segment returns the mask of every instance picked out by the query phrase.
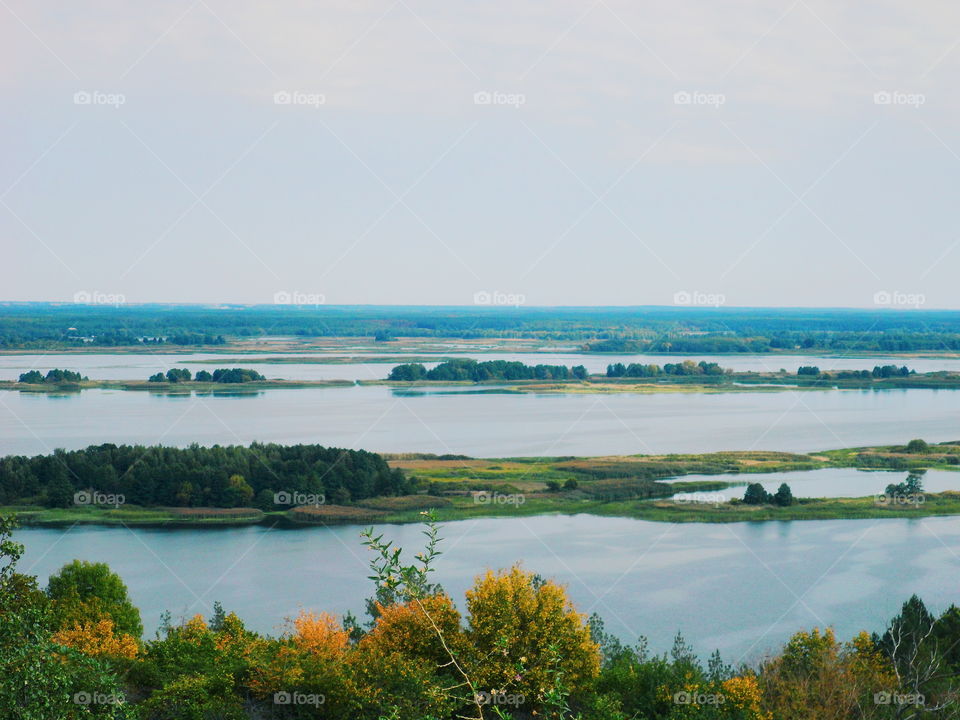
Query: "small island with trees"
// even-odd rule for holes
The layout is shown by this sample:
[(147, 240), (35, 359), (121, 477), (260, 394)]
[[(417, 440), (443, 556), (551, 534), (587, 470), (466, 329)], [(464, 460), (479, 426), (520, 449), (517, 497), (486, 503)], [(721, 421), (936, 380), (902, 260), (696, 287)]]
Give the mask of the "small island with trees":
[(191, 370), (184, 368), (173, 368), (164, 373), (159, 372), (149, 377), (148, 381), (152, 383), (185, 383), (189, 382), (202, 383), (213, 383), (232, 384), (265, 381), (266, 377), (260, 373), (251, 369), (239, 368), (228, 369), (224, 368), (217, 369), (212, 372), (201, 370), (197, 372), (195, 376), (191, 377)]
[(661, 365), (644, 363), (615, 363), (608, 365), (604, 374), (590, 374), (584, 366), (528, 365), (518, 361), (458, 359), (441, 362), (429, 370), (423, 363), (408, 363), (395, 366), (384, 381), (359, 381), (360, 385), (382, 382), (405, 386), (473, 383), (505, 386), (515, 392), (656, 392), (675, 391), (698, 392), (773, 392), (786, 389), (822, 390), (871, 388), (876, 389), (910, 388), (943, 389), (960, 389), (960, 373), (945, 371), (919, 373), (904, 366), (886, 365), (860, 370), (821, 371), (817, 366), (800, 366), (795, 374), (782, 370), (777, 372), (735, 371), (713, 362), (686, 360)]
[(852, 389), (960, 389), (960, 372), (941, 371), (918, 373), (905, 366), (887, 365), (861, 370), (822, 371), (816, 366), (802, 366), (794, 373), (781, 370), (777, 372), (735, 371), (713, 362), (686, 360), (661, 365), (648, 363), (615, 363), (608, 365), (605, 372), (591, 374), (584, 365), (527, 364), (517, 361), (459, 358), (443, 360), (429, 369), (422, 361), (395, 365), (384, 380), (287, 380), (267, 377), (254, 369), (239, 367), (192, 371), (186, 368), (175, 368), (154, 373), (142, 381), (128, 380), (91, 379), (71, 370), (54, 369), (47, 371), (33, 370), (21, 374), (16, 382), (0, 380), (0, 390), (18, 390), (32, 392), (74, 392), (87, 389), (149, 390), (180, 393), (192, 390), (213, 391), (229, 386), (245, 390), (326, 388), (362, 385), (385, 385), (402, 388), (454, 385), (487, 385), (490, 392), (571, 393), (641, 393), (678, 392), (706, 393), (779, 392), (790, 390), (826, 391)]

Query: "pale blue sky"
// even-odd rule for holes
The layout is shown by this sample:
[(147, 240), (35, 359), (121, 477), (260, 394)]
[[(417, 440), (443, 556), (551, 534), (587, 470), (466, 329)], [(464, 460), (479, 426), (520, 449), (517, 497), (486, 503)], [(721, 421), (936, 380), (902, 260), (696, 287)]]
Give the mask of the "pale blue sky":
[(921, 299), (924, 307), (960, 307), (954, 276), (960, 257), (956, 188), (960, 185), (959, 7), (954, 3), (768, 1), (636, 3), (623, 0), (518, 2), (265, 2), (208, 0), (143, 3), (4, 0), (1, 28), (0, 236), (3, 246), (0, 300), (70, 300), (79, 291), (124, 295), (127, 301), (271, 302), (277, 291), (317, 295), (329, 303), (471, 304), (477, 291), (510, 293), (530, 304), (672, 304), (677, 293), (718, 297), (732, 305), (873, 306), (876, 293)]

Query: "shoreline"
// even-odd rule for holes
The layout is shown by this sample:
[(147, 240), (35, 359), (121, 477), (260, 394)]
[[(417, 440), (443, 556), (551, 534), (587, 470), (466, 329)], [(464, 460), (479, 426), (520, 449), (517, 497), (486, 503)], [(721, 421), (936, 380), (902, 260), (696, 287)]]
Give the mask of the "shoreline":
[(654, 356), (668, 358), (735, 357), (785, 357), (866, 359), (877, 358), (960, 359), (960, 351), (840, 351), (800, 349), (777, 349), (764, 352), (724, 352), (608, 351), (586, 350), (580, 345), (530, 347), (543, 341), (536, 338), (515, 340), (492, 338), (472, 341), (456, 339), (455, 345), (474, 343), (485, 347), (451, 347), (450, 338), (398, 338), (387, 343), (388, 347), (375, 347), (369, 336), (331, 336), (329, 344), (311, 345), (299, 343), (292, 337), (270, 342), (263, 347), (254, 347), (241, 341), (231, 345), (169, 345), (73, 346), (0, 349), (0, 356), (41, 355), (179, 355), (202, 354), (229, 356), (234, 355), (279, 355), (298, 356), (349, 355), (349, 351), (344, 351), (341, 342), (369, 343), (370, 347), (352, 350), (373, 356), (393, 354), (451, 355), (523, 354), (528, 355), (563, 354), (603, 357)]
[[(803, 498), (790, 507), (696, 504), (653, 499), (603, 503), (575, 502), (566, 508), (548, 507), (535, 502), (526, 507), (436, 508), (436, 519), (441, 522), (456, 522), (474, 519), (588, 515), (598, 518), (619, 517), (653, 522), (672, 523), (717, 524), (748, 522), (890, 519), (960, 516), (960, 490), (927, 494), (924, 504), (893, 506), (877, 504), (874, 496), (855, 498)], [(45, 517), (33, 518), (34, 510), (24, 511), (29, 515), (18, 514), (21, 529), (44, 528), (70, 528), (75, 526), (114, 527), (181, 530), (190, 529), (218, 529), (260, 526), (283, 530), (304, 530), (329, 527), (367, 527), (373, 525), (400, 525), (420, 523), (423, 519), (419, 511), (390, 513), (362, 520), (296, 521), (285, 515), (267, 513), (257, 519), (189, 520), (181, 518), (159, 519), (154, 509), (142, 508), (143, 519), (136, 518), (137, 511), (126, 510), (123, 519), (112, 519), (108, 516), (96, 516), (111, 511), (94, 511), (86, 518), (56, 518), (49, 509), (35, 513)], [(0, 508), (0, 512), (7, 513), (8, 508)]]
[(288, 380), (279, 378), (235, 383), (185, 381), (177, 382), (151, 382), (147, 380), (86, 380), (78, 382), (43, 383), (27, 383), (11, 380), (0, 380), (0, 390), (47, 393), (69, 393), (92, 389), (103, 389), (165, 393), (214, 392), (220, 391), (239, 392), (275, 389), (302, 389), (354, 387), (386, 387), (409, 394), (442, 394), (445, 388), (455, 388), (448, 391), (470, 394), (470, 387), (474, 392), (495, 393), (570, 394), (733, 393), (865, 390), (960, 390), (960, 372), (940, 371), (893, 377), (862, 378), (803, 376), (794, 374), (744, 371), (715, 375), (664, 375), (642, 378), (608, 377), (595, 374), (586, 379), (551, 380), (535, 379), (513, 380), (494, 379), (482, 381), (430, 380), (401, 381), (386, 379), (367, 380), (359, 379)]

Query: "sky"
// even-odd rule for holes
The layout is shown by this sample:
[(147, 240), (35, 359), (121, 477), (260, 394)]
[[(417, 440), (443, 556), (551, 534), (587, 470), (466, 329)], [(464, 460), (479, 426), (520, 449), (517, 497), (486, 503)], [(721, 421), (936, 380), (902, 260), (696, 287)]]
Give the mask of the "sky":
[(960, 178), (960, 5), (946, 1), (857, 3), (844, 0), (511, 1), (405, 0), (296, 1), (204, 0), (134, 3), (111, 0), (1, 0), (0, 5), (0, 299), (21, 301), (390, 304), (847, 306), (852, 307), (960, 308), (955, 278), (960, 256), (956, 190)]

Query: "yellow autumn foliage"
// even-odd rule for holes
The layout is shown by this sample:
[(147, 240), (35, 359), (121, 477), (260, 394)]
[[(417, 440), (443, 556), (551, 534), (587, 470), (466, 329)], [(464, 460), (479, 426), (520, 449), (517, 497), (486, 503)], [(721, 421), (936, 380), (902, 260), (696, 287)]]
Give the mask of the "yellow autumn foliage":
[(890, 686), (891, 676), (888, 664), (872, 645), (865, 633), (859, 635), (850, 643), (840, 644), (830, 628), (822, 632), (816, 628), (810, 632), (797, 632), (786, 644), (782, 653), (764, 664), (760, 674), (760, 688), (763, 699), (763, 706), (777, 717), (789, 717), (796, 720), (843, 720), (856, 716), (862, 706), (873, 703), (873, 694)]
[(450, 598), (443, 593), (387, 606), (378, 605), (378, 616), (375, 626), (360, 642), (367, 648), (376, 648), (379, 652), (387, 654), (396, 652), (416, 657), (430, 659), (438, 666), (448, 664), (450, 659), (447, 649), (461, 655), (464, 649), (463, 633), (460, 624), (460, 615)]
[(139, 646), (136, 638), (128, 634), (116, 632), (113, 621), (107, 617), (91, 623), (75, 623), (71, 628), (62, 628), (52, 635), (52, 640), (57, 643), (77, 650), (92, 657), (135, 658), (139, 651)]
[(563, 587), (551, 581), (535, 584), (533, 574), (514, 566), (509, 571), (489, 572), (477, 578), (473, 588), (466, 592), (469, 623), (467, 638), (475, 653), (472, 665), (478, 688), (483, 691), (524, 695), (528, 707), (537, 705), (560, 677), (568, 690), (576, 692), (599, 673), (600, 659), (598, 646), (591, 638), (585, 617), (574, 609)]
[(763, 712), (761, 708), (761, 693), (756, 677), (752, 675), (745, 675), (731, 678), (723, 682), (721, 686), (721, 692), (724, 698), (724, 709), (733, 716), (751, 720), (772, 720), (772, 714), (768, 712)]
[(349, 642), (348, 634), (332, 615), (324, 612), (318, 613), (302, 611), (292, 622), (294, 632), (292, 638), (295, 646), (298, 650), (326, 658), (332, 658), (340, 655), (347, 649)]
[(297, 617), (288, 621), (288, 631), (284, 638), (248, 643), (247, 656), (251, 651), (257, 655), (248, 682), (254, 693), (267, 698), (275, 692), (310, 687), (332, 682), (337, 685), (341, 684), (346, 654), (349, 647), (349, 635), (332, 615), (324, 612), (318, 613), (301, 611)]

